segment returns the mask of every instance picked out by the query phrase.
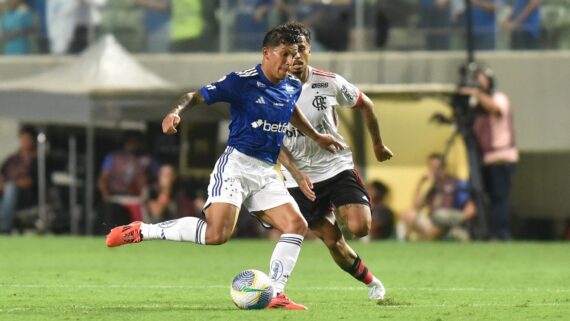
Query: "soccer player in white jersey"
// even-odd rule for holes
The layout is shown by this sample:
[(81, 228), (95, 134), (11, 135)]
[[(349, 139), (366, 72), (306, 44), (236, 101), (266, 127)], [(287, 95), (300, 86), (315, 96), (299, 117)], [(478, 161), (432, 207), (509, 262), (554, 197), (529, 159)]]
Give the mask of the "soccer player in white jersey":
[[(286, 167), (283, 171), (286, 185), (299, 206), (312, 231), (324, 242), (338, 266), (369, 287), (369, 298), (377, 303), (384, 299), (385, 291), (384, 286), (368, 269), (360, 257), (346, 242), (332, 212), (335, 207), (337, 211), (337, 218), (357, 237), (367, 236), (370, 228), (371, 220), (369, 196), (358, 174), (354, 169), (351, 150), (347, 148), (334, 154), (323, 153), (318, 146), (291, 124), (288, 128), (279, 160)], [(311, 52), (310, 41), (310, 33), (304, 25), (296, 22), (286, 24), (302, 33), (302, 41), (298, 47), (299, 55), (289, 70), (303, 82), (302, 92), (297, 104), (316, 130), (323, 134), (330, 134), (345, 145), (344, 138), (338, 133), (338, 119), (335, 109), (341, 107), (350, 108), (362, 112), (366, 125), (372, 139), (374, 151), (377, 161), (389, 160), (393, 155), (389, 148), (383, 144), (376, 115), (373, 110), (373, 103), (365, 94), (338, 74), (317, 69), (308, 65)]]
[(295, 105), (301, 90), (301, 83), (287, 72), (297, 55), (297, 44), (301, 36), (297, 30), (281, 25), (268, 32), (263, 41), (263, 59), (261, 64), (248, 70), (229, 74), (216, 82), (181, 97), (175, 104), (174, 109), (165, 116), (161, 127), (166, 134), (174, 134), (180, 121), (179, 113), (185, 108), (189, 109), (197, 105), (230, 102), (232, 121), (226, 150), (218, 160), (211, 175), (206, 204), (203, 211), (205, 218), (188, 217), (156, 224), (145, 224), (141, 222), (134, 222), (129, 225), (116, 227), (107, 235), (107, 247), (156, 239), (193, 242), (197, 244), (216, 245), (224, 243), (232, 236), (242, 203), (253, 214), (282, 233), (270, 260), (269, 275), (273, 282), (275, 293), (268, 307), (295, 310), (306, 310), (305, 306), (293, 302), (284, 295), (284, 288), (297, 260), (307, 225), (296, 204), (273, 167), (277, 160), (285, 132), (289, 121), (315, 141), (317, 145), (332, 152), (344, 148), (333, 136), (319, 133), (314, 129)]

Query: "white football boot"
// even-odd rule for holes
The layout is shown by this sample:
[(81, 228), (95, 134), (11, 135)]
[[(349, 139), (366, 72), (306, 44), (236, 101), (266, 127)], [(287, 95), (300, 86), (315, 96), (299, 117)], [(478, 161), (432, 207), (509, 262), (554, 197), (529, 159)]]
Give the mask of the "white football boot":
[(378, 280), (378, 283), (374, 282), (369, 285), (368, 284), (369, 289), (369, 293), (368, 296), (370, 300), (376, 302), (374, 303), (381, 304), (384, 300), (385, 295), (386, 291), (385, 288), (382, 283)]

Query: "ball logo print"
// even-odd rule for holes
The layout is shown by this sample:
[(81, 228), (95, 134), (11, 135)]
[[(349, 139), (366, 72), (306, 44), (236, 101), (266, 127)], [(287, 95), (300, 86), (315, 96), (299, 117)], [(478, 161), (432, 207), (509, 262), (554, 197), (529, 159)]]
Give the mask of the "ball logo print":
[(233, 279), (230, 290), (232, 300), (237, 307), (241, 309), (264, 309), (269, 303), (273, 296), (273, 288), (272, 283), (268, 276), (262, 272), (254, 269), (250, 269), (241, 272)]

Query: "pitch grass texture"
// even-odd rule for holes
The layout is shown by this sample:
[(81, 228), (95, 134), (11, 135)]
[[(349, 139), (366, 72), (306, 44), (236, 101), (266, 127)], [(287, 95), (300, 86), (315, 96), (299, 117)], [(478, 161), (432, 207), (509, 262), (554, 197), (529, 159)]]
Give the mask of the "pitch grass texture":
[(241, 311), (236, 309), (230, 299), (229, 286), (234, 275), (248, 267), (266, 271), (274, 243), (270, 241), (233, 240), (223, 246), (209, 247), (163, 241), (148, 242), (111, 249), (104, 248), (104, 238), (28, 237), (0, 237), (0, 320), (298, 320), (433, 320), (570, 320), (570, 243), (478, 243), (468, 244), (446, 243), (400, 243), (392, 242), (352, 243), (372, 271), (382, 279), (388, 290), (387, 300), (380, 306), (367, 300), (367, 289), (335, 266), (320, 241), (306, 241), (296, 268), (287, 287), (287, 293), (292, 299), (309, 307), (308, 312), (266, 310), (256, 311)]

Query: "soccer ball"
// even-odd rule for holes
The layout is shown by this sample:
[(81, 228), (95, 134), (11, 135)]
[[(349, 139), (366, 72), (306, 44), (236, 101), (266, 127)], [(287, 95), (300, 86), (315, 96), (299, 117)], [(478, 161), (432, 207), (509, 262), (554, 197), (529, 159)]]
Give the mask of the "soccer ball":
[(263, 309), (268, 305), (273, 296), (273, 289), (272, 282), (266, 274), (260, 271), (252, 269), (248, 269), (239, 273), (232, 281), (230, 292), (232, 300), (237, 307), (241, 309)]

